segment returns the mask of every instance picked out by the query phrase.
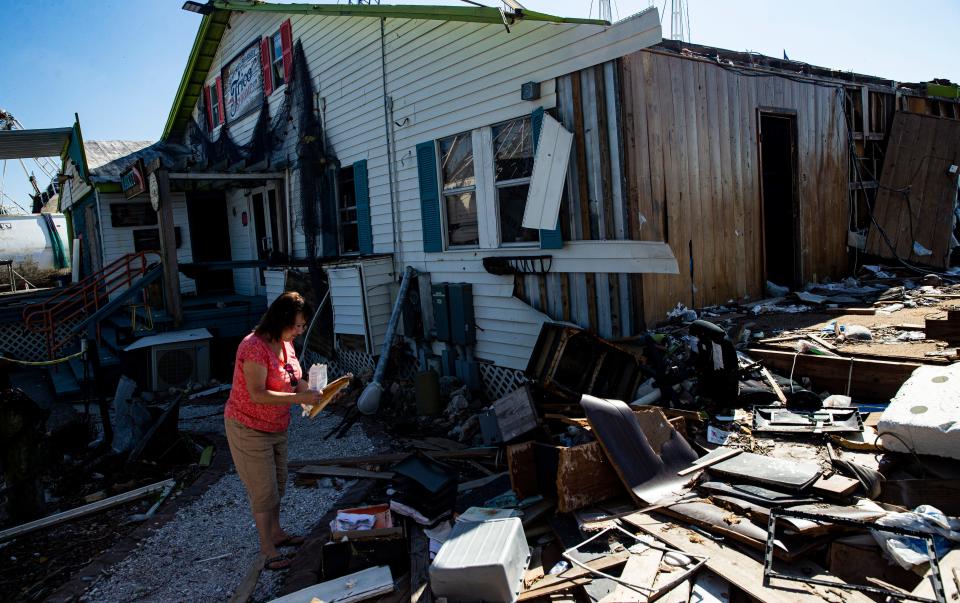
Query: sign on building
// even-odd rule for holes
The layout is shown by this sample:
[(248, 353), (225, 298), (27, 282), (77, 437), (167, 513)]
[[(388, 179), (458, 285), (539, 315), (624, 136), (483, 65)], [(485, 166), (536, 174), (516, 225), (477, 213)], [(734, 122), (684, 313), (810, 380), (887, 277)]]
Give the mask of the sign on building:
[(240, 118), (260, 107), (263, 92), (262, 71), (259, 40), (253, 42), (224, 67), (222, 75), (223, 87), (223, 96), (225, 116), (228, 123)]

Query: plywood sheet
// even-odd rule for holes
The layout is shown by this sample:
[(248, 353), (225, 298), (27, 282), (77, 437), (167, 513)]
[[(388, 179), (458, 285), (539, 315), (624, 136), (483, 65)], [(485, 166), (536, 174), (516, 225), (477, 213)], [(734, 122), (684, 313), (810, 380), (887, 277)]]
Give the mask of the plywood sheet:
[[(957, 197), (957, 175), (948, 174), (949, 165), (960, 165), (960, 121), (919, 114), (898, 112), (894, 118), (874, 209), (875, 224), (871, 225), (866, 244), (866, 252), (888, 258), (900, 257), (911, 262), (943, 268), (947, 268), (950, 252), (950, 241), (953, 228), (953, 210)], [(932, 251), (932, 255), (917, 255), (913, 248), (914, 241)]]

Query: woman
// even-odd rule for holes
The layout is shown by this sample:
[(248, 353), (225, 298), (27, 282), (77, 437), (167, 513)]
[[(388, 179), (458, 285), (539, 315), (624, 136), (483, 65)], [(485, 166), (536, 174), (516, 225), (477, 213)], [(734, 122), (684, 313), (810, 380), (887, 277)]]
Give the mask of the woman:
[(287, 480), (287, 433), (292, 405), (318, 403), (321, 393), (310, 390), (294, 352), (292, 341), (304, 331), (306, 324), (304, 297), (295, 292), (285, 292), (273, 302), (253, 332), (243, 339), (237, 350), (232, 389), (224, 411), (226, 436), (238, 474), (247, 491), (260, 541), (260, 551), (266, 560), (264, 567), (273, 570), (286, 569), (292, 561), (280, 553), (278, 547), (302, 545), (303, 537), (289, 535), (281, 528), (279, 515), (280, 503)]

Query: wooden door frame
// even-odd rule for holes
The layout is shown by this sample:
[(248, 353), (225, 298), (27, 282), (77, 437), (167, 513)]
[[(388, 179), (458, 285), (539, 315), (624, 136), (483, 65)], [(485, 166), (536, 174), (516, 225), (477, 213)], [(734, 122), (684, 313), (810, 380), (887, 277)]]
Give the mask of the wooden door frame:
[(804, 279), (803, 265), (802, 214), (799, 191), (798, 111), (794, 109), (778, 107), (759, 106), (756, 110), (756, 132), (760, 198), (761, 266), (761, 291), (765, 291), (768, 278), (767, 257), (767, 237), (765, 217), (765, 198), (763, 186), (763, 165), (762, 118), (766, 116), (788, 119), (790, 123), (791, 147), (791, 160), (793, 175), (791, 185), (794, 249), (793, 267), (795, 283), (787, 284), (792, 289), (795, 284), (801, 284)]

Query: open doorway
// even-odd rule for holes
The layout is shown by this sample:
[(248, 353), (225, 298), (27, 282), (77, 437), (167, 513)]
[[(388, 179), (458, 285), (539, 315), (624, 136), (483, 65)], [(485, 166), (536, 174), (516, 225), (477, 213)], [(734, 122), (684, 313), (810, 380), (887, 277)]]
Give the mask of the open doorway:
[[(193, 262), (198, 263), (207, 262), (228, 261), (232, 260), (225, 194), (221, 189), (209, 191), (187, 191), (186, 196)], [(205, 271), (202, 278), (195, 279), (198, 295), (225, 293), (234, 292), (233, 273), (230, 269)]]
[(798, 247), (798, 217), (796, 153), (796, 115), (760, 111), (759, 116), (759, 134), (763, 228), (763, 253), (765, 279), (779, 285), (794, 288), (801, 285), (800, 257)]

